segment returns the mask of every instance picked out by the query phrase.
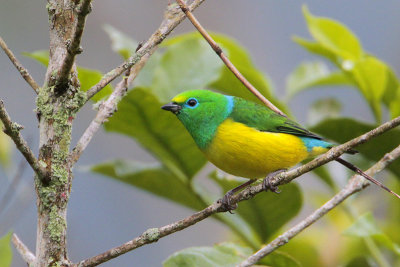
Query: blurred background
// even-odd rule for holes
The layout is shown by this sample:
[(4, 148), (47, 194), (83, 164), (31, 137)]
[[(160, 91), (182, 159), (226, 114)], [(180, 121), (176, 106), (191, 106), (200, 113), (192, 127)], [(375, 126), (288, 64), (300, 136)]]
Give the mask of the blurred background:
[[(253, 58), (255, 65), (268, 74), (275, 86), (277, 96), (283, 100), (286, 77), (300, 62), (314, 58), (291, 40), (293, 35), (309, 38), (301, 7), (305, 3), (313, 14), (333, 18), (347, 25), (359, 38), (365, 50), (386, 62), (399, 74), (400, 58), (399, 10), (400, 2), (395, 0), (379, 1), (372, 0), (330, 1), (219, 0), (206, 1), (194, 13), (206, 29), (225, 34), (235, 39), (249, 51)], [(68, 211), (68, 249), (70, 258), (75, 262), (97, 254), (132, 239), (148, 228), (161, 226), (190, 215), (192, 211), (129, 186), (89, 172), (77, 166)], [(93, 11), (88, 17), (82, 45), (85, 52), (77, 57), (78, 65), (99, 70), (105, 73), (121, 63), (120, 57), (111, 50), (109, 38), (102, 28), (104, 24), (110, 24), (138, 41), (145, 40), (158, 28), (168, 1), (126, 0), (96, 0), (93, 4)], [(22, 56), (21, 52), (29, 52), (48, 48), (48, 20), (45, 1), (31, 0), (0, 0), (0, 35), (39, 84), (43, 83), (45, 68), (32, 60)], [(185, 247), (211, 245), (226, 239), (227, 231), (222, 225), (212, 219), (208, 219), (190, 228), (117, 258), (102, 266), (159, 266), (170, 254)], [(25, 126), (23, 133), (37, 153), (38, 139), (37, 121), (33, 110), (35, 106), (35, 94), (21, 77), (4, 53), (0, 52), (0, 94), (13, 120)], [(36, 234), (36, 202), (31, 169), (27, 166), (21, 182), (14, 192), (6, 208), (0, 214), (0, 237), (11, 229), (34, 251)], [(95, 137), (77, 164), (81, 167), (116, 158), (138, 159), (151, 162), (153, 158), (127, 137), (101, 131)], [(329, 90), (311, 90), (300, 94), (290, 101), (288, 105), (300, 123), (306, 124), (308, 105), (322, 96), (334, 96), (342, 101), (344, 115), (372, 122), (373, 117), (369, 109), (356, 90), (333, 89)], [(76, 142), (94, 116), (95, 112), (88, 104), (78, 115), (74, 124), (72, 145)], [(19, 153), (14, 151), (12, 168), (0, 173), (0, 197), (4, 194), (22, 159)], [(173, 31), (173, 35), (195, 30), (187, 20)], [(305, 176), (297, 181), (305, 189), (319, 185), (315, 181)], [(13, 266), (23, 266), (24, 263), (18, 254), (14, 254)], [(307, 214), (307, 209), (300, 214), (298, 220)], [(387, 194), (383, 191), (374, 189), (378, 194)]]

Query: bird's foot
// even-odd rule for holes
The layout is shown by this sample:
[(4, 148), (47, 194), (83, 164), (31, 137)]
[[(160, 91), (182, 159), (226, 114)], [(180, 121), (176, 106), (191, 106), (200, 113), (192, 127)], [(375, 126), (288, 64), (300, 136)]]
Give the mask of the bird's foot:
[(238, 205), (237, 203), (233, 204), (230, 202), (232, 202), (231, 199), (235, 192), (232, 190), (230, 190), (224, 195), (222, 199), (218, 200), (219, 203), (221, 203), (221, 208), (223, 211), (227, 211), (232, 214), (234, 213), (232, 211), (236, 209)]
[(271, 191), (275, 193), (280, 193), (281, 191), (277, 188), (279, 187), (274, 186), (271, 184), (270, 179), (274, 177), (280, 173), (284, 172), (287, 170), (285, 169), (282, 169), (278, 170), (268, 174), (264, 179), (263, 182), (263, 190), (266, 191), (270, 190)]
[(232, 214), (233, 214), (232, 210), (236, 209), (238, 205), (236, 204), (238, 203), (232, 204), (231, 201), (232, 203), (231, 199), (234, 194), (239, 191), (245, 188), (257, 180), (253, 179), (251, 179), (246, 182), (230, 190), (224, 195), (222, 199), (218, 200), (219, 203), (221, 203), (221, 207), (222, 211), (228, 211)]

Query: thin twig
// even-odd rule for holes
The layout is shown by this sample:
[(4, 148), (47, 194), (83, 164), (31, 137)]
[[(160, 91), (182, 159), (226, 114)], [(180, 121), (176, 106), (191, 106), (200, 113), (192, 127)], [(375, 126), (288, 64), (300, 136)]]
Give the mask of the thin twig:
[(92, 139), (94, 135), (99, 129), (102, 124), (107, 121), (108, 118), (112, 116), (117, 109), (117, 106), (119, 102), (126, 94), (129, 86), (137, 76), (140, 71), (144, 66), (148, 59), (155, 50), (155, 49), (150, 50), (146, 55), (142, 57), (139, 63), (135, 64), (131, 69), (127, 71), (126, 75), (121, 82), (119, 82), (113, 92), (108, 98), (105, 102), (100, 105), (97, 114), (83, 134), (75, 147), (72, 151), (69, 157), (69, 162), (70, 166), (74, 165), (78, 160), (85, 149)]
[(240, 72), (232, 63), (224, 53), (220, 46), (216, 43), (213, 39), (201, 25), (187, 6), (182, 0), (176, 0), (182, 10), (194, 26), (206, 40), (210, 45), (215, 52), (221, 59), (232, 73), (238, 78), (243, 85), (261, 101), (269, 108), (275, 112), (283, 116), (287, 117), (281, 110), (274, 105), (259, 92)]
[[(146, 43), (145, 42), (139, 50), (125, 62), (119, 66), (105, 74), (101, 80), (87, 91), (87, 101), (112, 81), (119, 76), (125, 71), (130, 68), (138, 62), (139, 62), (142, 57), (159, 44), (170, 34), (173, 29), (183, 21), (187, 17), (182, 13), (177, 11), (177, 6), (169, 5), (166, 18), (165, 18), (160, 26), (157, 31), (153, 33)], [(192, 4), (188, 8), (189, 10), (193, 10), (199, 6), (205, 0), (194, 0)]]
[(38, 94), (40, 86), (39, 88), (39, 86), (33, 78), (18, 60), (7, 46), (3, 39), (0, 36), (0, 45), (13, 64), (17, 69), (21, 75), (25, 80), (33, 89), (37, 94)]
[(15, 233), (12, 236), (12, 241), (15, 247), (22, 257), (24, 261), (29, 265), (27, 266), (33, 266), (33, 265), (35, 261), (35, 257), (34, 255), (27, 247), (18, 237)]
[[(371, 184), (362, 177), (358, 175), (354, 175), (343, 189), (323, 205), (303, 220), (265, 246), (249, 257), (238, 266), (245, 267), (253, 265), (272, 252), (285, 244), (291, 239), (315, 222), (346, 199), (353, 194), (362, 190), (367, 186)], [(388, 166), (392, 161), (400, 156), (400, 145), (396, 148), (389, 153), (388, 153), (378, 162), (365, 172), (369, 175), (374, 175)]]
[(67, 45), (67, 53), (60, 68), (58, 78), (56, 81), (55, 86), (57, 88), (67, 82), (69, 77), (70, 72), (74, 63), (75, 57), (77, 54), (81, 53), (80, 47), (81, 39), (83, 32), (87, 15), (91, 12), (91, 0), (82, 0), (80, 4), (76, 7), (77, 15), (77, 20), (71, 40)]
[(48, 177), (46, 169), (40, 165), (40, 164), (30, 148), (27, 143), (23, 138), (20, 131), (23, 127), (16, 123), (12, 122), (6, 110), (2, 99), (0, 99), (0, 119), (3, 123), (4, 127), (4, 131), (14, 142), (19, 151), (20, 151), (35, 172), (38, 176), (41, 179), (45, 182), (47, 182)]
[[(225, 212), (226, 210), (222, 207), (220, 202), (218, 201), (208, 207), (186, 218), (165, 226), (158, 228), (152, 228), (147, 230), (143, 234), (128, 242), (91, 258), (82, 261), (75, 265), (80, 267), (95, 266), (142, 246), (148, 244), (158, 241), (161, 238), (186, 228), (218, 212)], [(331, 150), (306, 164), (292, 170), (278, 174), (271, 181), (271, 186), (278, 186), (288, 183), (297, 177), (333, 160), (352, 148), (369, 140), (399, 125), (400, 123), (400, 117), (398, 117), (346, 143), (333, 148)], [(233, 205), (241, 201), (249, 199), (253, 197), (257, 194), (264, 191), (262, 184), (258, 184), (247, 188), (232, 197), (231, 204)], [(385, 158), (394, 158), (390, 155), (385, 155)]]

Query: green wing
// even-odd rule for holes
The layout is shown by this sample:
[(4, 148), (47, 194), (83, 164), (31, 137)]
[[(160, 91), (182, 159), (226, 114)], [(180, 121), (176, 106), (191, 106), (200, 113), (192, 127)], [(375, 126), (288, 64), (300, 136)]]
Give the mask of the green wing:
[(309, 137), (321, 140), (321, 137), (303, 128), (295, 122), (287, 118), (277, 114), (268, 108), (250, 101), (245, 100), (240, 98), (234, 97), (234, 103), (232, 111), (229, 117), (233, 120), (248, 125), (246, 126), (252, 127), (260, 131), (261, 131), (292, 134), (298, 136)]

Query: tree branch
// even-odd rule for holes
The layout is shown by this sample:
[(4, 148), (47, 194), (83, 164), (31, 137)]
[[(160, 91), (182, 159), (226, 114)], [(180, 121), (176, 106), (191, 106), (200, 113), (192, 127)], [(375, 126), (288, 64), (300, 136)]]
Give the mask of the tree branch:
[(18, 237), (15, 233), (12, 236), (12, 241), (15, 247), (24, 260), (28, 265), (29, 266), (33, 266), (33, 265), (35, 261), (35, 257), (34, 255), (27, 247)]
[[(173, 5), (169, 5), (166, 15), (166, 17), (161, 24), (157, 31), (152, 34), (148, 41), (144, 43), (140, 49), (132, 56), (126, 61), (114, 69), (105, 74), (101, 80), (87, 91), (87, 101), (91, 98), (108, 84), (138, 62), (139, 62), (142, 57), (159, 44), (170, 34), (172, 30), (184, 20), (185, 16), (180, 10), (177, 10), (177, 6)], [(204, 0), (194, 0), (192, 4), (188, 8), (189, 10), (193, 10), (199, 6)]]
[(22, 66), (22, 65), (7, 46), (3, 39), (0, 36), (0, 45), (1, 47), (9, 58), (10, 60), (17, 69), (21, 75), (25, 80), (33, 89), (37, 94), (38, 94), (40, 86), (39, 88), (39, 86), (33, 78), (28, 72), (27, 69)]
[[(225, 212), (220, 202), (218, 201), (208, 207), (186, 218), (162, 227), (149, 229), (141, 235), (130, 241), (96, 256), (82, 261), (75, 265), (77, 267), (95, 266), (142, 246), (148, 244), (158, 241), (161, 238), (186, 228), (218, 212)], [(333, 148), (319, 157), (293, 170), (281, 173), (275, 176), (271, 181), (271, 185), (276, 186), (288, 183), (297, 177), (333, 160), (352, 148), (369, 140), (399, 125), (400, 123), (400, 117), (398, 117), (346, 143)], [(257, 194), (264, 191), (262, 184), (258, 184), (247, 188), (232, 197), (231, 204), (233, 205), (241, 201), (249, 199), (253, 197)], [(384, 158), (394, 160), (394, 157), (386, 154)]]
[(74, 30), (72, 39), (67, 44), (67, 53), (62, 63), (61, 67), (59, 71), (58, 79), (56, 80), (55, 87), (57, 88), (67, 82), (69, 78), (69, 74), (71, 70), (74, 63), (75, 57), (78, 54), (82, 52), (80, 48), (81, 39), (83, 32), (85, 24), (86, 16), (90, 13), (91, 9), (91, 0), (81, 0), (81, 3), (76, 7), (77, 15), (77, 21)]
[(194, 26), (206, 40), (210, 45), (215, 52), (221, 59), (228, 68), (251, 93), (252, 93), (269, 108), (275, 112), (283, 116), (287, 117), (281, 110), (274, 105), (257, 90), (240, 72), (232, 63), (223, 52), (221, 48), (213, 39), (201, 25), (187, 6), (182, 0), (176, 0), (182, 10)]
[(38, 177), (44, 181), (47, 181), (48, 177), (46, 169), (40, 165), (40, 164), (30, 148), (25, 141), (19, 131), (24, 127), (16, 123), (12, 122), (6, 110), (2, 99), (0, 99), (0, 119), (3, 123), (4, 127), (4, 131), (14, 142), (19, 151), (20, 151), (35, 172), (38, 176)]
[(95, 117), (83, 134), (75, 147), (72, 151), (69, 157), (69, 162), (70, 166), (74, 165), (80, 157), (83, 152), (86, 148), (89, 143), (92, 139), (94, 135), (99, 129), (102, 124), (107, 121), (108, 118), (112, 116), (117, 109), (118, 102), (125, 96), (129, 86), (137, 76), (140, 71), (144, 66), (148, 59), (155, 50), (153, 47), (146, 55), (144, 55), (138, 63), (134, 65), (131, 69), (127, 71), (126, 75), (121, 82), (119, 82), (113, 92), (106, 101), (99, 106), (99, 109)]
[[(244, 261), (238, 266), (243, 267), (251, 266), (255, 264), (263, 258), (281, 246), (285, 244), (291, 239), (308, 227), (341, 203), (351, 195), (362, 190), (370, 184), (369, 182), (359, 175), (354, 175), (343, 189), (323, 205), (299, 223), (287, 231), (259, 250)], [(397, 158), (400, 157), (400, 145), (396, 148), (389, 153), (388, 153), (378, 162), (365, 172), (369, 175), (373, 175), (381, 171)]]

